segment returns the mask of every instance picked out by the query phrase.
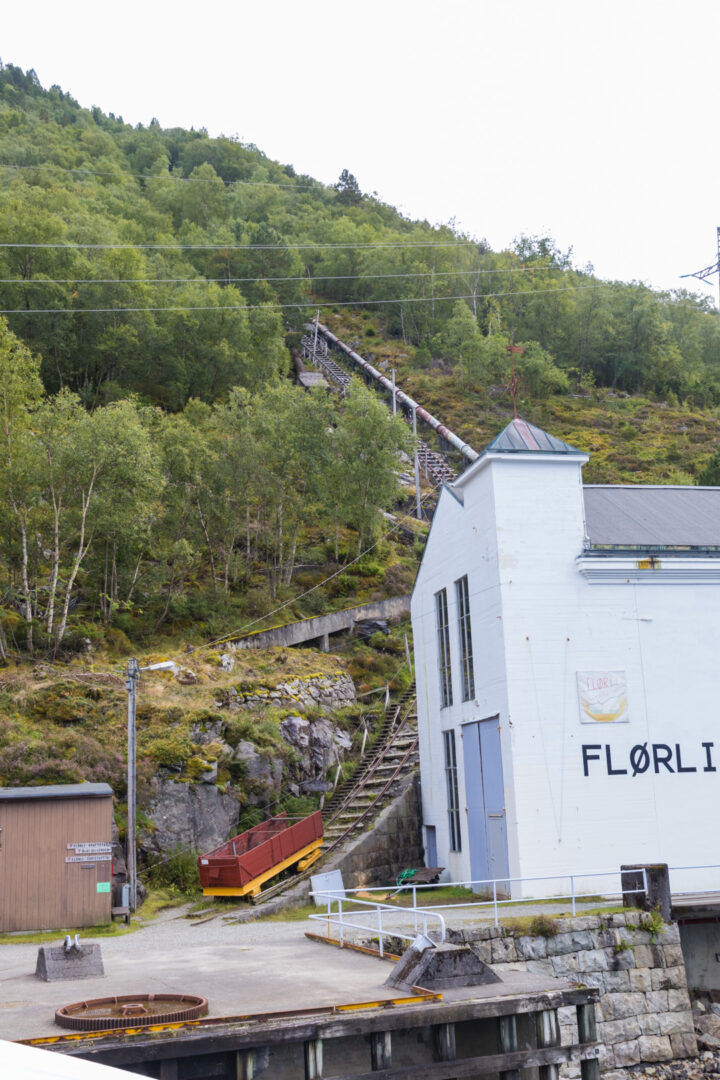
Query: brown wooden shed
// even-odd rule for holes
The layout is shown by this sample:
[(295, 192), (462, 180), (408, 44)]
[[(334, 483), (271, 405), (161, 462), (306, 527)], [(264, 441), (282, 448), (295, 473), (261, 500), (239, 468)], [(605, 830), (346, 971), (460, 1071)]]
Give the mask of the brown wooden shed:
[(43, 929), (67, 929), (109, 923), (111, 919), (112, 859), (111, 853), (113, 809), (112, 790), (107, 784), (85, 784), (0, 788), (0, 932)]

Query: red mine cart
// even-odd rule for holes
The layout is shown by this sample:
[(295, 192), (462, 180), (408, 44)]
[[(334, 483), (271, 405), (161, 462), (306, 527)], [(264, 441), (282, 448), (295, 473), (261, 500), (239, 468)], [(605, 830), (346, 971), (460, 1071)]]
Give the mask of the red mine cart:
[(321, 811), (317, 811), (304, 819), (294, 821), (282, 813), (242, 833), (213, 850), (200, 856), (198, 860), (200, 879), (204, 895), (217, 896), (254, 896), (258, 894), (263, 883), (293, 865), (297, 865), (298, 870), (303, 870), (320, 857), (323, 832)]

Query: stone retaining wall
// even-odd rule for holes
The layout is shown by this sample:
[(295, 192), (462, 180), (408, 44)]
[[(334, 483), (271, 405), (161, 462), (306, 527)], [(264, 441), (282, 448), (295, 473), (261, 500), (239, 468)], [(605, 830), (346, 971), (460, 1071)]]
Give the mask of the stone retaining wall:
[(419, 787), (417, 775), (412, 775), (404, 782), (406, 786), (379, 815), (370, 828), (355, 841), (344, 845), (339, 853), (330, 857), (322, 867), (323, 872), (333, 869), (341, 869), (345, 887), (351, 889), (393, 883), (401, 870), (424, 866), (424, 856), (419, 809)]
[[(642, 928), (648, 916), (630, 912), (619, 914), (554, 920), (559, 932), (553, 936), (530, 935), (525, 927), (477, 927), (447, 932), (450, 942), (473, 942), (483, 960), (491, 964), (498, 975), (507, 970), (519, 970), (565, 978), (600, 989), (602, 994), (596, 1010), (598, 1040), (603, 1044), (600, 1061), (605, 1080), (624, 1080), (623, 1068), (697, 1055), (697, 1046), (677, 923), (666, 924), (656, 934)], [(559, 1009), (563, 1045), (577, 1042), (575, 1009)], [(560, 1071), (569, 1080), (580, 1075), (577, 1066), (569, 1066)]]

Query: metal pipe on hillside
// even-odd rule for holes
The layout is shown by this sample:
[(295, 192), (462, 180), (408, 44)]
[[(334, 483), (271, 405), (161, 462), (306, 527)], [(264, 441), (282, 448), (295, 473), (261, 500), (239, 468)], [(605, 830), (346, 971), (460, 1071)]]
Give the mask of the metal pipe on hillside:
[(470, 462), (474, 461), (480, 456), (477, 452), (403, 391), (393, 387), (393, 383), (379, 371), (338, 338), (325, 326), (317, 322), (317, 331), (333, 345), (343, 352), (362, 370), (380, 384), (392, 394), (394, 388), (395, 399), (405, 405), (412, 412), (416, 412), (417, 417), (434, 429), (438, 434), (455, 448)]

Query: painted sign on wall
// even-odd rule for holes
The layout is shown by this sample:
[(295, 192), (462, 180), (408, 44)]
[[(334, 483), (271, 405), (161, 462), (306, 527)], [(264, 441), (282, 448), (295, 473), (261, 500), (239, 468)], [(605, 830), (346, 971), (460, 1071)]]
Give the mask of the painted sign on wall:
[(589, 724), (600, 723), (629, 723), (626, 675), (625, 671), (577, 671), (577, 683), (581, 723)]

